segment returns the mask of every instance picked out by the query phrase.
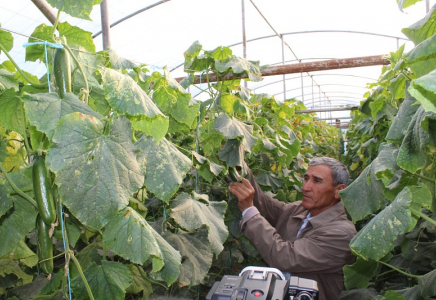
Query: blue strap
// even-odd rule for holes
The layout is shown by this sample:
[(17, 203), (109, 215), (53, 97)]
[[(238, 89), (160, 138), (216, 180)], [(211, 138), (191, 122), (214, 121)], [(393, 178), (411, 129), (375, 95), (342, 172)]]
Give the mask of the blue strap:
[[(66, 251), (67, 249), (65, 241), (65, 235), (63, 212), (63, 207), (61, 202), (60, 204), (60, 211), (61, 225), (63, 242), (64, 250)], [(72, 299), (71, 282), (69, 268), (67, 265), (68, 279), (69, 294), (69, 298), (70, 300)]]

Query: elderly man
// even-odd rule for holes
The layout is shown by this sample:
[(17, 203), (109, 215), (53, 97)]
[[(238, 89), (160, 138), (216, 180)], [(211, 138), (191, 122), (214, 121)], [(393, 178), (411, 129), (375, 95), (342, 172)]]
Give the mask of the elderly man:
[(248, 170), (249, 180), (243, 178), (241, 183), (233, 182), (228, 190), (237, 197), (239, 207), (244, 216), (241, 222), (241, 228), (245, 235), (255, 246), (268, 265), (290, 273), (294, 276), (316, 280), (318, 285), (321, 300), (329, 300), (336, 299), (343, 288), (343, 276), (342, 269), (345, 264), (352, 263), (354, 259), (349, 248), (349, 242), (356, 233), (354, 224), (348, 220), (344, 206), (340, 199), (339, 191), (345, 188), (349, 178), (347, 168), (340, 162), (334, 159), (326, 157), (313, 158), (304, 176), (302, 201), (287, 204), (264, 194), (254, 179), (253, 174)]

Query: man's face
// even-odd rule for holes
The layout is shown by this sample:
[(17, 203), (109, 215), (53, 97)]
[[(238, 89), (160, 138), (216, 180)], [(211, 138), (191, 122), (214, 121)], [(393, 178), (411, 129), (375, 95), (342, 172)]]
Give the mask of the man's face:
[(326, 165), (318, 165), (314, 166), (309, 166), (307, 171), (304, 176), (303, 187), (302, 185), (303, 193), (303, 199), (302, 204), (304, 208), (310, 210), (312, 217), (331, 207), (337, 203), (340, 197), (338, 191), (346, 187), (344, 184), (333, 185), (333, 179), (331, 175), (331, 168)]

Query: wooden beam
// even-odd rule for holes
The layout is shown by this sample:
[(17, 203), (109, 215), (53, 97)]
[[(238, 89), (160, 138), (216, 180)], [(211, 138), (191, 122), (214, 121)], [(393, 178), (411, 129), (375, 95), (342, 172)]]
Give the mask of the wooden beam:
[[(262, 77), (269, 76), (288, 74), (328, 70), (339, 69), (362, 67), (380, 65), (386, 65), (390, 63), (383, 55), (376, 55), (374, 56), (358, 57), (354, 58), (336, 59), (312, 62), (283, 65), (272, 66), (265, 68), (262, 72)], [(223, 78), (226, 80), (230, 80), (240, 78), (247, 78), (245, 73), (234, 77), (233, 74), (228, 74)], [(217, 76), (213, 73), (209, 73), (209, 82), (217, 82)], [(200, 83), (200, 76), (195, 76), (194, 81), (195, 84)], [(206, 75), (202, 74), (201, 78), (203, 83), (206, 82)], [(175, 78), (179, 82), (186, 77)]]

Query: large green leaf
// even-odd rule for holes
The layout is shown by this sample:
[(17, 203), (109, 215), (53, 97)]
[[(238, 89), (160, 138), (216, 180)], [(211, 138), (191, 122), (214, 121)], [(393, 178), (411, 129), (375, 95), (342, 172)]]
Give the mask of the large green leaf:
[[(27, 43), (33, 43), (37, 40), (42, 40), (50, 42), (54, 42), (52, 38), (52, 33), (53, 27), (45, 25), (44, 23), (37, 26), (29, 38)], [(46, 60), (45, 55), (45, 45), (34, 45), (26, 47), (26, 51), (25, 60), (28, 61), (34, 61), (39, 60), (45, 63)]]
[[(79, 262), (81, 269), (84, 270), (92, 263), (101, 264), (102, 257), (98, 252), (103, 246), (102, 244), (97, 242), (95, 239), (93, 242), (81, 250), (76, 256), (76, 257)], [(73, 278), (79, 276), (79, 272), (75, 264), (70, 264), (70, 270), (71, 278)]]
[(418, 280), (418, 284), (410, 288), (405, 289), (398, 291), (401, 295), (403, 295), (405, 299), (409, 300), (431, 299), (431, 297), (436, 295), (436, 270), (434, 270), (422, 276)]
[[(125, 291), (132, 281), (132, 276), (129, 267), (121, 263), (103, 260), (100, 265), (92, 263), (84, 270), (84, 274), (94, 297), (97, 300), (117, 299), (122, 300), (125, 296)], [(72, 289), (75, 296), (74, 299), (80, 300), (81, 299), (89, 299), (89, 298), (80, 275), (72, 280)]]
[[(0, 40), (3, 47), (9, 52), (13, 47), (13, 37), (11, 33), (0, 29)], [(0, 52), (1, 54), (1, 49)]]
[(164, 138), (160, 142), (156, 143), (152, 137), (145, 136), (138, 140), (135, 144), (137, 151), (139, 152), (137, 156), (138, 161), (143, 163), (146, 173), (145, 184), (148, 190), (152, 192), (160, 199), (167, 202), (174, 194), (178, 189), (186, 174), (190, 169), (192, 164), (191, 160), (182, 153), (170, 142)]
[(398, 168), (396, 163), (397, 149), (393, 144), (384, 144), (380, 146), (380, 152), (376, 159), (371, 164), (367, 166), (357, 179), (356, 179), (345, 189), (340, 192), (341, 197), (353, 221), (355, 222), (364, 218), (370, 214), (380, 209), (385, 204), (386, 200), (383, 194), (385, 185), (389, 183)]
[(208, 159), (194, 151), (191, 151), (191, 152), (195, 159), (195, 160), (201, 165), (196, 167), (198, 173), (205, 179), (209, 182), (212, 182), (215, 177), (220, 174), (224, 167), (220, 165), (216, 164), (212, 162)]
[(78, 113), (73, 113), (63, 117), (58, 124), (53, 137), (54, 145), (49, 149), (46, 162), (51, 170), (56, 173), (56, 183), (59, 187), (59, 191), (64, 203), (75, 216), (84, 224), (92, 228), (100, 229), (106, 225), (111, 217), (129, 204), (129, 197), (142, 186), (144, 178), (143, 173), (133, 153), (133, 147), (130, 134), (131, 130), (129, 122), (124, 118), (116, 118), (110, 126), (110, 134), (104, 133), (104, 125), (96, 118)]
[(0, 91), (3, 90), (13, 89), (14, 91), (18, 91), (19, 87), (18, 85), (18, 81), (16, 79), (14, 74), (10, 72), (5, 69), (0, 69)]
[(176, 235), (168, 231), (162, 235), (175, 249), (179, 250), (182, 256), (183, 260), (178, 281), (179, 281), (179, 286), (194, 286), (202, 283), (210, 268), (212, 263), (213, 256), (208, 239), (208, 232), (207, 228), (203, 227), (195, 233), (186, 232), (179, 230)]
[(152, 256), (156, 259), (163, 261), (163, 256), (155, 237), (157, 234), (141, 215), (131, 208), (127, 207), (117, 215), (112, 218), (106, 226), (103, 235), (103, 242), (109, 249), (124, 258), (129, 260), (134, 263), (142, 264)]
[[(436, 6), (433, 6), (430, 11), (424, 18), (406, 28), (403, 28), (402, 31), (405, 35), (417, 45), (428, 38), (432, 36), (436, 33)], [(416, 2), (418, 0), (411, 0)]]
[(416, 99), (411, 96), (409, 92), (406, 91), (406, 97), (402, 104), (401, 104), (397, 114), (394, 119), (392, 123), (386, 136), (386, 140), (392, 143), (400, 144), (404, 138), (408, 127), (412, 119), (419, 107), (416, 102)]
[[(81, 65), (81, 67), (84, 72), (86, 76), (88, 81), (91, 80), (95, 80), (94, 75), (95, 72), (98, 67), (103, 64), (103, 59), (101, 55), (97, 55), (86, 50), (87, 49), (80, 45), (76, 45), (72, 51)], [(79, 71), (77, 63), (74, 59), (71, 59), (72, 66), (72, 70), (75, 70), (77, 67), (77, 72), (73, 72), (77, 75), (75, 77), (83, 80), (83, 74)], [(76, 90), (78, 88), (74, 82), (74, 89)], [(92, 85), (88, 82), (91, 87), (95, 88), (95, 84)], [(85, 87), (84, 86), (83, 82), (81, 87)]]
[(231, 70), (235, 74), (240, 74), (245, 73), (251, 81), (257, 82), (262, 80), (262, 76), (259, 65), (258, 63), (254, 63), (243, 58), (234, 56), (230, 59), (225, 58), (224, 60), (220, 59), (215, 59), (215, 67), (220, 73), (225, 73)]
[(226, 113), (222, 113), (215, 119), (214, 124), (214, 129), (229, 139), (243, 138), (242, 142), (246, 151), (250, 152), (256, 143), (257, 139), (253, 135), (253, 126), (244, 123), (236, 119), (229, 117)]
[[(58, 24), (58, 28), (59, 34), (66, 37), (68, 45), (71, 47), (78, 48), (80, 47), (85, 49), (86, 51), (94, 53), (95, 51), (95, 46), (93, 42), (92, 33), (75, 26), (73, 26), (66, 22)], [(28, 41), (29, 43), (33, 43), (36, 39), (41, 40), (45, 40), (49, 42), (54, 42), (52, 36), (53, 26), (48, 26), (44, 24), (37, 26)], [(34, 45), (26, 47), (26, 61), (35, 61), (38, 59), (45, 63), (46, 62), (45, 53), (45, 45)], [(47, 47), (48, 52), (52, 50), (48, 47)]]
[(232, 54), (233, 53), (230, 47), (220, 46), (212, 50), (208, 51), (205, 50), (204, 53), (212, 57), (216, 60), (226, 61), (232, 58), (233, 57)]
[(358, 257), (353, 265), (345, 265), (343, 269), (344, 275), (344, 282), (346, 289), (357, 288), (367, 288), (369, 282), (376, 274), (378, 267), (378, 262), (371, 260), (365, 260), (360, 257)]
[(158, 271), (153, 270), (151, 273), (152, 277), (157, 280), (162, 280), (166, 282), (170, 285), (176, 281), (180, 274), (182, 257), (179, 252), (174, 249), (166, 240), (156, 233), (156, 240), (162, 252), (164, 259), (164, 266)]
[[(59, 23), (57, 28), (61, 36), (65, 36), (67, 40), (68, 45), (71, 47), (78, 48), (78, 47), (83, 48), (87, 51), (93, 53), (95, 52), (95, 47), (92, 36), (92, 33), (84, 30), (79, 27), (73, 26), (67, 22)], [(79, 1), (85, 1), (81, 0)]]
[(75, 95), (71, 93), (67, 93), (62, 100), (57, 93), (45, 93), (43, 94), (28, 94), (23, 98), (25, 105), (26, 115), (30, 124), (35, 126), (40, 131), (46, 134), (50, 139), (52, 138), (58, 122), (62, 117), (68, 114), (78, 112), (82, 114), (92, 116), (98, 119), (102, 119), (102, 116), (92, 110), (89, 106), (85, 104)]
[(140, 266), (130, 264), (129, 267), (132, 274), (132, 283), (128, 288), (125, 293), (132, 294), (138, 294), (142, 291), (143, 298), (140, 299), (142, 299), (146, 298), (152, 294), (153, 292), (152, 285), (150, 281), (149, 280), (147, 272)]
[(94, 0), (46, 0), (50, 5), (74, 17), (92, 21), (89, 16), (92, 10), (94, 4), (100, 3), (102, 1), (100, 0), (97, 2)]
[(423, 41), (414, 48), (404, 56), (405, 61), (412, 70), (417, 78), (429, 73), (435, 69), (436, 69), (436, 34)]
[[(417, 111), (409, 125), (404, 139), (399, 152), (397, 162), (400, 167), (412, 173), (413, 173), (425, 167), (429, 155), (434, 153), (436, 145), (436, 137), (435, 126), (436, 114), (429, 112), (425, 112), (424, 108), (421, 106)], [(425, 121), (428, 125), (431, 120), (431, 126), (426, 130), (422, 127), (421, 123)]]
[(33, 278), (33, 276), (25, 273), (16, 262), (10, 259), (0, 259), (0, 276), (5, 277), (9, 274), (14, 274), (17, 278), (21, 280), (22, 284), (26, 284), (32, 282)]
[(8, 191), (8, 190), (5, 185), (5, 179), (1, 177), (0, 178), (0, 218), (11, 208), (13, 207), (13, 203)]
[(228, 139), (221, 151), (220, 149), (218, 153), (221, 160), (225, 161), (228, 165), (233, 167), (238, 166), (242, 166), (244, 162), (244, 148), (242, 142), (237, 139)]
[(436, 70), (413, 81), (412, 85), (409, 89), (410, 94), (414, 96), (422, 105), (426, 111), (432, 112), (436, 114)]
[(403, 99), (407, 96), (405, 94), (406, 90), (405, 86), (407, 81), (405, 75), (401, 74), (396, 77), (390, 80), (390, 85), (388, 86), (388, 90), (389, 90), (392, 96), (392, 100), (394, 101), (398, 99)]
[(224, 112), (228, 114), (232, 114), (234, 113), (236, 109), (235, 108), (238, 104), (239, 103), (238, 99), (234, 94), (230, 93), (221, 93), (218, 99), (220, 107), (222, 108)]
[(109, 49), (108, 52), (109, 56), (109, 60), (113, 69), (117, 69), (126, 70), (135, 68), (138, 65), (134, 62), (119, 56), (113, 49)]
[(353, 253), (366, 259), (378, 260), (385, 256), (390, 251), (394, 248), (396, 239), (399, 235), (411, 230), (416, 225), (417, 219), (413, 217), (409, 208), (415, 201), (415, 207), (424, 195), (430, 201), (431, 195), (427, 188), (407, 187), (397, 195), (397, 196), (391, 204), (378, 214), (361, 230), (357, 234), (350, 242), (350, 247)]
[(195, 57), (197, 57), (202, 49), (202, 45), (197, 41), (195, 41), (184, 53), (185, 60), (184, 64), (185, 70), (187, 66), (191, 64)]
[(280, 140), (282, 144), (283, 144), (290, 150), (292, 155), (295, 156), (299, 155), (301, 143), (294, 131), (287, 126), (283, 125), (285, 126), (282, 126), (281, 131), (285, 133), (288, 137), (289, 139), (290, 140), (281, 138)]
[(47, 295), (51, 294), (56, 291), (60, 288), (65, 274), (65, 270), (61, 268), (51, 279), (47, 281), (47, 282), (39, 292), (38, 295)]
[(26, 126), (25, 121), (24, 109), (23, 104), (19, 97), (15, 93), (13, 89), (9, 89), (0, 95), (0, 125), (10, 130), (16, 131), (16, 132), (24, 136), (25, 126)]
[(21, 241), (25, 238), (28, 233), (35, 228), (35, 223), (37, 212), (35, 208), (26, 200), (18, 196), (13, 196), (14, 209), (13, 209), (12, 213), (3, 218), (2, 223), (0, 227), (0, 257), (13, 252)]
[(421, 296), (425, 298), (435, 296), (436, 294), (436, 270), (434, 270), (430, 272), (419, 278), (418, 282), (420, 287), (421, 292)]
[[(23, 259), (38, 256), (36, 254), (36, 253), (32, 251), (26, 243), (25, 239), (24, 239), (18, 243), (14, 250), (7, 254), (2, 257), (2, 258), (6, 258), (18, 260), (19, 259), (23, 261)], [(37, 257), (36, 257), (36, 261), (34, 265), (33, 266), (37, 265), (38, 259)]]
[(264, 186), (268, 186), (272, 188), (273, 192), (277, 192), (277, 190), (281, 188), (284, 182), (284, 180), (275, 176), (274, 174), (270, 174), (263, 172), (261, 172), (257, 175), (256, 180), (259, 184)]
[(178, 122), (186, 125), (190, 127), (193, 123), (199, 112), (200, 103), (193, 99), (190, 93), (187, 92), (176, 80), (171, 77), (170, 73), (166, 67), (164, 67), (164, 76), (157, 81), (153, 93), (153, 99), (163, 112), (173, 117)]
[[(111, 107), (119, 114), (127, 115), (135, 123), (134, 128), (143, 131), (152, 136), (158, 141), (163, 138), (168, 128), (168, 120), (153, 102), (152, 100), (131, 77), (111, 69), (104, 68), (100, 70), (104, 84), (104, 93)], [(156, 122), (156, 126), (152, 125)]]
[(400, 10), (402, 11), (403, 9), (413, 5), (418, 2), (422, 0), (397, 0), (398, 5)]
[(225, 211), (227, 207), (227, 203), (225, 201), (217, 202), (213, 201), (209, 203), (207, 195), (199, 195), (194, 193), (193, 197), (186, 193), (182, 193), (171, 202), (171, 212), (170, 216), (183, 228), (191, 232), (198, 229), (204, 225), (206, 225), (208, 229), (208, 238), (212, 249), (217, 256), (223, 249), (223, 244), (227, 238), (228, 232), (223, 220)]

